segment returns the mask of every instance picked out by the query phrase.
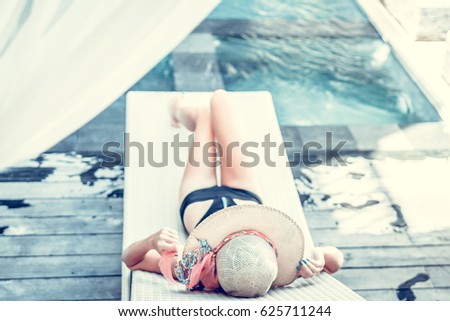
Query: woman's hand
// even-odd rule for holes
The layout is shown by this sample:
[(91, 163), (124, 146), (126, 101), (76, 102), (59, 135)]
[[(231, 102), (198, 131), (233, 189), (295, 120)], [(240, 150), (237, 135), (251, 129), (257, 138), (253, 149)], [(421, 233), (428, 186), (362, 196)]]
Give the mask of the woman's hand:
[(164, 228), (159, 231), (145, 238), (130, 245), (124, 252), (122, 256), (123, 261), (132, 271), (137, 269), (152, 272), (160, 273), (159, 267), (158, 265), (162, 255), (165, 250), (176, 250), (180, 253), (181, 247), (177, 233), (173, 230), (169, 228)]
[(325, 258), (323, 250), (320, 248), (315, 248), (311, 254), (311, 258), (300, 261), (297, 270), (297, 277), (309, 278), (319, 274), (324, 269), (325, 263)]
[(151, 248), (156, 250), (161, 256), (165, 250), (171, 251), (173, 250), (177, 250), (177, 246), (179, 245), (179, 238), (177, 232), (171, 229), (166, 227), (148, 237), (148, 241)]
[(338, 271), (342, 266), (344, 261), (344, 257), (342, 252), (335, 247), (328, 246), (326, 247), (316, 247), (312, 252), (310, 259), (305, 259), (299, 262), (297, 269), (297, 276), (305, 278), (309, 278), (315, 275), (319, 275), (322, 270), (328, 274), (332, 274)]

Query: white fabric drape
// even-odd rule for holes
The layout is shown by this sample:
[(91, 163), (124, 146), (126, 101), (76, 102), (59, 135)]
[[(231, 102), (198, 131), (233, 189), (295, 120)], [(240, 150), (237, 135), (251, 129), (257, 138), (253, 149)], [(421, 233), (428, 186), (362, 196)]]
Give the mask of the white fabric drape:
[(18, 161), (34, 156), (50, 147), (94, 117), (122, 94), (144, 75), (180, 42), (218, 4), (218, 0), (25, 0), (0, 0), (0, 166), (6, 166)]

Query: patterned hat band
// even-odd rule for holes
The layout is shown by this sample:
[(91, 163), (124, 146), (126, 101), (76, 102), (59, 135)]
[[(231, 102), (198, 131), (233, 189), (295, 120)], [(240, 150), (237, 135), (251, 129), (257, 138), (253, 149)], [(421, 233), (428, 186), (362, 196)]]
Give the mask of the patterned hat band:
[[(216, 255), (222, 248), (226, 244), (234, 238), (245, 235), (252, 235), (260, 237), (266, 241), (271, 246), (274, 251), (276, 256), (278, 257), (278, 252), (272, 241), (263, 234), (254, 230), (245, 230), (233, 233), (224, 238), (220, 244), (214, 249), (212, 249), (206, 240), (198, 240), (200, 244), (200, 248), (195, 249), (193, 252), (187, 253), (175, 264), (175, 274), (179, 282), (186, 285), (189, 290), (200, 290), (206, 287), (207, 288), (212, 290), (220, 288), (217, 275), (216, 266)], [(169, 280), (175, 282), (170, 271), (170, 267), (176, 252), (164, 253), (160, 263), (160, 268), (163, 275)], [(170, 266), (166, 264), (170, 262)]]

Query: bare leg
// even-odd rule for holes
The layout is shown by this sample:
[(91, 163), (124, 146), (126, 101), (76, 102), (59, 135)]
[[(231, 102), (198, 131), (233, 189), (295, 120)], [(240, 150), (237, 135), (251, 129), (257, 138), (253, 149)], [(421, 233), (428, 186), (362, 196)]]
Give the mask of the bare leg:
[(223, 90), (217, 90), (213, 95), (211, 101), (211, 117), (215, 136), (223, 151), (220, 158), (221, 162), (221, 183), (226, 186), (248, 190), (261, 196), (261, 189), (259, 185), (255, 169), (251, 167), (243, 167), (241, 162), (249, 162), (253, 159), (242, 154), (241, 147), (245, 142), (245, 128), (240, 115), (238, 108), (232, 105), (227, 92)]
[[(214, 94), (211, 100), (211, 116), (215, 137), (224, 150), (221, 156), (222, 165), (221, 168), (222, 184), (228, 186), (236, 188), (246, 189), (261, 195), (261, 188), (259, 185), (255, 169), (250, 167), (243, 167), (240, 162), (247, 162), (253, 160), (242, 154), (240, 147), (245, 143), (245, 128), (239, 110), (231, 102), (227, 93), (222, 90), (218, 90)], [(344, 259), (341, 251), (334, 247), (328, 247), (315, 248), (310, 259), (300, 272), (300, 275), (307, 278), (319, 274), (322, 270), (330, 274), (337, 272), (341, 268)], [(229, 146), (235, 144), (237, 147), (230, 149)], [(228, 146), (230, 152), (226, 152)]]
[[(216, 162), (215, 148), (213, 144), (215, 140), (211, 122), (210, 108), (184, 107), (182, 98), (178, 98), (172, 107), (172, 125), (177, 126), (182, 125), (194, 132), (194, 144), (189, 153), (189, 160), (186, 166), (180, 188), (179, 199), (180, 204), (186, 196), (192, 191), (217, 185), (216, 168), (210, 165)], [(189, 233), (192, 230), (213, 202), (211, 201), (192, 203), (186, 209), (184, 219), (184, 223)], [(209, 147), (208, 152), (208, 164), (205, 162), (204, 147), (207, 143)]]
[(195, 106), (191, 106), (185, 105), (184, 100), (184, 94), (180, 94), (173, 102), (170, 107), (172, 116), (172, 127), (179, 127), (182, 125), (190, 131), (194, 132), (195, 130), (199, 112), (199, 108)]

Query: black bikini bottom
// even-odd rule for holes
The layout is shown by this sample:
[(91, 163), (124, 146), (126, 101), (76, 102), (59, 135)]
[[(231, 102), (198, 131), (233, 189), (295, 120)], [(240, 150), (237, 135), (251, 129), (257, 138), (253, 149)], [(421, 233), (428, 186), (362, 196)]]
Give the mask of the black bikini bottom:
[(213, 200), (213, 203), (205, 214), (196, 225), (201, 223), (205, 219), (214, 213), (225, 208), (237, 205), (233, 199), (246, 200), (253, 201), (259, 204), (263, 204), (259, 196), (247, 190), (228, 187), (229, 186), (212, 186), (212, 187), (196, 190), (188, 194), (183, 201), (180, 208), (180, 213), (183, 224), (184, 221), (185, 210), (187, 206), (193, 203), (210, 200)]

